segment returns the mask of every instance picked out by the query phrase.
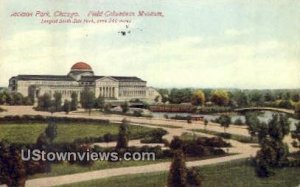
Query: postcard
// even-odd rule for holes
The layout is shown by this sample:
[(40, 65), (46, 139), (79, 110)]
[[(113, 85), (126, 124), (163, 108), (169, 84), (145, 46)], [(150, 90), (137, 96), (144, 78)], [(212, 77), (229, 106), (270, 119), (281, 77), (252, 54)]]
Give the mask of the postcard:
[(52, 186), (75, 187), (81, 186), (132, 187), (230, 187), (234, 186), (273, 187), (300, 187), (300, 45), (300, 2), (295, 0), (210, 0), (167, 1), (151, 0), (114, 1), (102, 0), (29, 0), (25, 1), (11, 0), (0, 0), (0, 187), (48, 187)]

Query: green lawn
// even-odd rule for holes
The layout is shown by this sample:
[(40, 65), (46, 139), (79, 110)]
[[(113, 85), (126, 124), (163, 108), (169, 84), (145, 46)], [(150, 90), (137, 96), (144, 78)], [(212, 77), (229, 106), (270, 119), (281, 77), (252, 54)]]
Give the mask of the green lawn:
[(181, 128), (183, 127), (170, 125), (160, 124), (145, 124), (148, 125), (158, 127), (163, 127), (176, 129)]
[(143, 165), (154, 164), (156, 163), (170, 161), (170, 159), (158, 159), (156, 160), (132, 161), (111, 162), (105, 161), (96, 161), (92, 166), (88, 167), (81, 166), (76, 164), (70, 164), (66, 162), (61, 164), (52, 164), (50, 173), (38, 174), (29, 177), (32, 179), (33, 178), (49, 177), (63, 175), (79, 173), (92, 171), (106, 169), (122, 167), (139, 166)]
[[(96, 137), (101, 136), (107, 133), (116, 134), (118, 133), (119, 125), (113, 124), (106, 125), (87, 123), (89, 124), (58, 124), (58, 135), (54, 142), (56, 143), (71, 142), (77, 138), (92, 137)], [(6, 140), (12, 143), (35, 143), (38, 136), (44, 131), (47, 126), (46, 124), (0, 124), (0, 140)], [(130, 125), (129, 130), (132, 135), (136, 135), (149, 132), (154, 129), (150, 128)]]
[[(239, 135), (235, 134), (225, 133), (230, 135), (230, 139), (231, 139), (242, 142), (243, 143), (258, 143), (258, 139), (255, 137), (251, 139), (251, 137), (247, 136)], [(219, 132), (215, 131), (208, 130), (202, 129), (192, 129), (192, 131), (197, 132), (199, 132), (213, 135), (223, 137), (221, 138), (228, 139), (225, 135), (224, 137), (224, 133)]]
[[(241, 187), (294, 187), (300, 184), (300, 169), (299, 167), (279, 169), (275, 170), (276, 175), (266, 179), (263, 179), (256, 177), (253, 167), (249, 165), (249, 163), (244, 160), (240, 160), (231, 162), (220, 164), (205, 166), (198, 168), (202, 174), (204, 178), (203, 185), (205, 187), (234, 187), (232, 186)], [(124, 176), (114, 177), (109, 178), (78, 183), (67, 185), (62, 186), (64, 187), (92, 187), (96, 186), (115, 187), (162, 187), (166, 186), (167, 176), (167, 172), (157, 172), (159, 173), (141, 174)]]

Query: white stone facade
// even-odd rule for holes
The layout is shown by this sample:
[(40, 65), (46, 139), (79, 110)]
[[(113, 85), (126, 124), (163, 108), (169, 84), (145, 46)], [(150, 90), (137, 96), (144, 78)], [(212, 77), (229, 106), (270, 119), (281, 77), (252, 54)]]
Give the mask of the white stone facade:
[(9, 81), (9, 90), (13, 92), (18, 92), (25, 96), (31, 96), (36, 99), (46, 93), (50, 94), (52, 97), (55, 92), (61, 93), (63, 99), (71, 100), (71, 95), (73, 92), (77, 93), (79, 99), (80, 93), (87, 87), (95, 93), (95, 97), (103, 97), (108, 100), (112, 100), (127, 101), (134, 99), (146, 100), (151, 102), (159, 95), (157, 91), (151, 87), (147, 87), (147, 82), (137, 77), (104, 76), (95, 76), (92, 70), (89, 65), (81, 62), (73, 65), (69, 74), (65, 76), (43, 75), (20, 75), (12, 77)]

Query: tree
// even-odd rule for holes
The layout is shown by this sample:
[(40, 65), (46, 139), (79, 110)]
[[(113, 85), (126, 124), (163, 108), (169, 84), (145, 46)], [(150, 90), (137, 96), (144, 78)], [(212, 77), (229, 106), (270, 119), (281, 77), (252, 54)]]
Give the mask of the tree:
[(293, 94), (292, 97), (292, 101), (295, 102), (299, 102), (300, 100), (300, 95), (298, 94)]
[(234, 92), (233, 95), (233, 100), (235, 100), (239, 108), (240, 107), (244, 107), (249, 105), (249, 99), (245, 92), (243, 91), (239, 91), (241, 90)]
[(205, 96), (202, 90), (198, 90), (194, 92), (192, 96), (191, 101), (192, 104), (197, 106), (204, 105), (205, 101)]
[(293, 109), (293, 106), (291, 101), (289, 100), (281, 100), (278, 105), (281, 109), (282, 108)]
[(44, 94), (40, 97), (38, 99), (38, 109), (41, 110), (48, 111), (51, 106), (51, 96), (47, 93)]
[(295, 124), (296, 129), (292, 132), (292, 137), (294, 140), (292, 143), (292, 145), (296, 148), (300, 149), (300, 122), (296, 123), (298, 124)]
[(47, 128), (45, 129), (45, 133), (46, 135), (49, 139), (52, 144), (53, 140), (57, 137), (57, 127), (56, 123), (55, 123), (52, 121), (51, 120), (48, 124)]
[(98, 110), (103, 110), (104, 108), (105, 102), (104, 97), (99, 96), (96, 100), (95, 103), (95, 108), (100, 109)]
[(85, 88), (83, 92), (81, 94), (81, 99), (80, 99), (82, 107), (86, 110), (88, 110), (90, 116), (91, 112), (91, 111), (95, 104), (95, 95), (93, 91), (91, 91), (87, 88)]
[(14, 102), (10, 104), (17, 105), (22, 105), (23, 104), (23, 100), (24, 98), (22, 94), (20, 93), (12, 93), (13, 100)]
[(128, 146), (128, 121), (124, 118), (122, 121), (121, 125), (120, 125), (118, 137), (117, 142), (116, 149), (118, 150), (122, 149), (126, 149)]
[(110, 133), (106, 133), (103, 137), (104, 142), (108, 143), (112, 141), (113, 141), (113, 135)]
[(174, 136), (169, 146), (171, 150), (176, 150), (184, 148), (183, 147), (183, 141), (179, 138), (181, 137), (175, 136)]
[(212, 94), (212, 96), (211, 101), (218, 105), (223, 105), (223, 106), (228, 104), (229, 100), (229, 97), (227, 92), (223, 90), (215, 90)]
[(264, 131), (260, 138), (260, 143), (261, 149), (257, 153), (255, 160), (256, 168), (256, 172), (259, 177), (269, 177), (272, 173), (270, 168), (275, 167), (280, 167), (286, 163), (287, 161), (288, 150), (288, 146), (282, 142), (284, 138), (289, 132), (289, 122), (287, 116), (283, 115), (274, 114), (266, 127), (259, 129)]
[(228, 128), (231, 122), (231, 118), (227, 115), (221, 115), (218, 120), (218, 122), (222, 125), (220, 126), (224, 127), (224, 132), (226, 132), (226, 128)]
[(122, 112), (125, 113), (129, 111), (129, 107), (128, 102), (123, 102), (125, 103), (121, 104)]
[(202, 177), (197, 169), (198, 168), (193, 167), (192, 168), (187, 170), (187, 182), (188, 186), (195, 187), (201, 187), (202, 185), (202, 183), (203, 177)]
[(69, 114), (70, 110), (71, 110), (71, 106), (70, 101), (66, 100), (65, 99), (63, 107), (63, 111), (67, 114)]
[(274, 95), (269, 91), (264, 95), (264, 100), (267, 102), (273, 102), (275, 99)]
[(295, 111), (294, 109), (295, 113), (296, 118), (300, 119), (300, 103), (297, 103), (295, 106)]
[(260, 124), (260, 122), (256, 114), (254, 113), (246, 113), (245, 117), (246, 121), (246, 124), (248, 127), (249, 134), (251, 135), (251, 139), (257, 135)]
[(253, 91), (255, 92), (250, 93), (250, 101), (253, 105), (258, 106), (262, 104), (264, 100), (262, 99), (264, 99), (261, 93), (257, 91)]
[(208, 120), (206, 118), (204, 121), (205, 132), (207, 127), (208, 123)]
[(55, 92), (53, 96), (54, 98), (54, 102), (53, 103), (55, 107), (55, 111), (57, 112), (61, 110), (62, 102), (62, 94), (58, 92)]
[(11, 146), (5, 144), (1, 142), (0, 145), (1, 150), (0, 153), (0, 184), (5, 184), (10, 187), (23, 187), (25, 186), (26, 178), (26, 170), (24, 162), (21, 157), (21, 155), (19, 151), (16, 147), (11, 145)]
[(172, 103), (178, 104), (183, 103), (190, 103), (191, 101), (192, 94), (191, 89), (172, 89), (169, 95), (168, 100)]
[(158, 103), (160, 99), (160, 96), (156, 96), (154, 100), (157, 104)]
[(272, 163), (274, 163), (276, 159), (276, 153), (274, 149), (272, 148), (271, 141), (265, 138), (264, 143), (261, 144), (261, 150), (258, 151), (256, 156), (255, 159), (255, 170), (258, 177), (263, 177), (261, 178), (268, 177), (274, 174), (274, 173), (271, 168)]
[(187, 171), (185, 163), (184, 155), (182, 150), (180, 149), (175, 151), (174, 152), (174, 157), (172, 162), (170, 168), (168, 176), (168, 187), (186, 187), (187, 185)]
[(71, 97), (71, 105), (70, 103), (71, 107), (70, 105), (71, 111), (76, 111), (78, 106), (78, 96), (76, 92), (72, 92)]

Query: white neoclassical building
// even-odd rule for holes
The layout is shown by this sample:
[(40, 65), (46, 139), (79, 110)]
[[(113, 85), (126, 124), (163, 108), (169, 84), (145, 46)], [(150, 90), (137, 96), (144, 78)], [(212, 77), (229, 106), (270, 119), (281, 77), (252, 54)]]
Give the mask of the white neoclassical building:
[(55, 92), (58, 92), (62, 94), (63, 99), (70, 99), (72, 93), (76, 92), (78, 96), (86, 88), (88, 88), (94, 92), (96, 97), (100, 96), (113, 101), (128, 101), (134, 99), (138, 99), (150, 102), (154, 100), (156, 97), (160, 97), (159, 93), (152, 87), (147, 87), (147, 82), (137, 77), (115, 76), (96, 76), (89, 64), (82, 62), (78, 62), (72, 66), (68, 75), (20, 75), (9, 78), (9, 90), (12, 92), (18, 92), (26, 96), (30, 96), (37, 98), (46, 93), (50, 94), (52, 97)]

